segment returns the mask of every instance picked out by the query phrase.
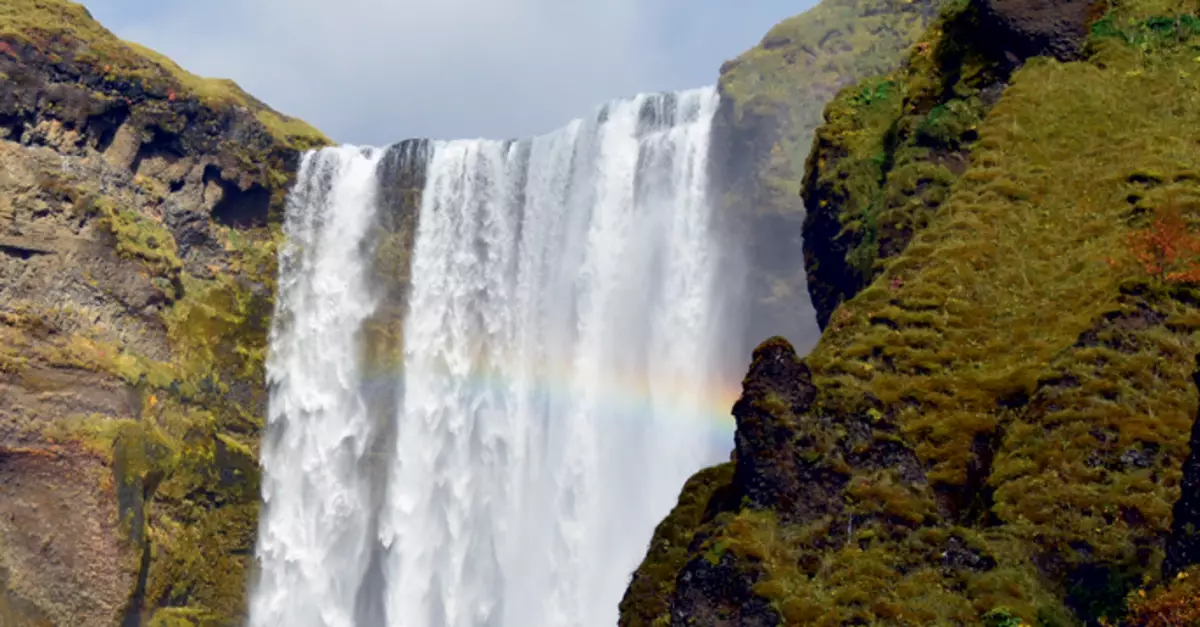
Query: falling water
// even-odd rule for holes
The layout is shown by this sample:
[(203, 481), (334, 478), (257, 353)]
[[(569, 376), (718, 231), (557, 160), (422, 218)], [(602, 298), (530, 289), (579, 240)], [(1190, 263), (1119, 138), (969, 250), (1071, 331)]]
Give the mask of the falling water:
[(306, 155), (289, 201), (285, 227), (287, 241), (280, 254), (279, 292), (267, 366), (270, 395), (267, 436), (262, 445), (264, 511), (257, 550), (262, 564), (262, 579), (251, 602), (252, 625), (352, 626), (356, 587), (370, 555), (368, 487), (359, 470), (372, 430), (362, 395), (357, 330), (374, 310), (360, 243), (366, 237), (374, 211), (375, 153), (340, 147)]
[[(724, 398), (717, 366), (726, 326), (719, 315), (718, 251), (707, 200), (709, 132), (718, 97), (706, 89), (613, 102), (588, 119), (527, 141), (438, 141), (411, 158), (426, 159), (416, 226), (400, 351), (387, 383), (396, 399), (382, 420), (364, 370), (364, 330), (383, 294), (371, 279), (372, 225), (395, 207), (379, 207), (379, 184), (390, 176), (376, 152), (341, 147), (307, 156), (289, 205), (276, 326), (272, 335), (270, 424), (263, 450), (265, 507), (258, 550), (262, 571), (252, 604), (252, 626), (473, 627), (608, 626), (616, 623), (618, 602), (656, 524), (672, 506), (685, 477), (729, 449), (730, 428), (718, 420)], [(387, 458), (382, 473), (370, 453), (382, 444)]]

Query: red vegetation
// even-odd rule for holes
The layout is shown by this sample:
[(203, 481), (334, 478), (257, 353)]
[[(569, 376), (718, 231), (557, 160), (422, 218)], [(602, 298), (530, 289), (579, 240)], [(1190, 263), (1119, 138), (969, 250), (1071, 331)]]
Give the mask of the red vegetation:
[(1153, 591), (1148, 595), (1142, 590), (1130, 601), (1130, 614), (1124, 623), (1125, 627), (1188, 627), (1200, 625), (1200, 586), (1189, 578), (1189, 574), (1185, 571), (1171, 586)]
[(1127, 248), (1147, 273), (1170, 282), (1186, 283), (1200, 282), (1200, 238), (1191, 233), (1177, 203), (1168, 201), (1158, 210), (1156, 219), (1150, 227), (1130, 234), (1127, 238)]

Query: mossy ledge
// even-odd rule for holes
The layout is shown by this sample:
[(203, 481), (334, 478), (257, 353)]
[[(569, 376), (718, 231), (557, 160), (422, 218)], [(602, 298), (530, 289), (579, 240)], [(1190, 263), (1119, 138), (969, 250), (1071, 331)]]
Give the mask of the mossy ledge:
[[(1188, 129), (1200, 127), (1199, 4), (1188, 1), (1127, 0), (1110, 4), (972, 0), (951, 4), (911, 51), (905, 67), (847, 89), (830, 106), (805, 178), (807, 200), (827, 200), (820, 210), (843, 245), (817, 251), (817, 262), (855, 270), (856, 285), (827, 285), (819, 272), (809, 276), (814, 290), (841, 290), (824, 304), (826, 325), (818, 346), (804, 360), (778, 338), (757, 348), (734, 413), (738, 426), (734, 476), (709, 516), (692, 527), (686, 557), (652, 551), (635, 576), (626, 607), (664, 609), (654, 617), (627, 611), (621, 624), (888, 625), (1150, 625), (1166, 616), (1195, 621), (1194, 544), (1188, 521), (1195, 504), (1195, 454), (1189, 444), (1200, 401), (1194, 378), (1200, 345), (1200, 307), (1195, 284), (1147, 268), (1130, 247), (1131, 238), (1162, 216), (1181, 215), (1193, 237), (1200, 222), (1200, 144)], [(683, 492), (680, 507), (706, 497), (702, 481)], [(687, 538), (681, 515), (663, 533)], [(960, 36), (982, 26), (989, 37)]]
[(284, 203), (303, 150), (329, 143), (320, 133), (263, 105), (227, 81), (200, 79), (154, 52), (120, 40), (95, 22), (82, 6), (65, 0), (6, 0), (0, 3), (0, 243), (0, 407), (0, 619), (7, 627), (142, 625), (220, 627), (243, 624), (259, 501), (258, 445), (266, 403), (265, 359)]

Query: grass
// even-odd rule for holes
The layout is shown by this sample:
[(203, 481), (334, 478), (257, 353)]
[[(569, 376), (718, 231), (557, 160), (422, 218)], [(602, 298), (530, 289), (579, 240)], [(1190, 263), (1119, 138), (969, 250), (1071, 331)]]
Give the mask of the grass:
[[(933, 464), (933, 481), (961, 483), (971, 437), (994, 427), (992, 412), (1000, 398), (1021, 393), (1032, 394), (1042, 367), (1087, 329), (1097, 315), (1115, 306), (1121, 283), (1131, 276), (1104, 263), (1105, 258), (1122, 249), (1130, 176), (1137, 168), (1161, 169), (1200, 158), (1197, 146), (1174, 133), (1176, 125), (1200, 120), (1195, 78), (1181, 76), (1175, 68), (1130, 73), (1088, 65), (1033, 62), (1015, 77), (1013, 85), (984, 125), (972, 167), (941, 210), (937, 221), (919, 234), (904, 255), (891, 264), (885, 276), (904, 280), (899, 292), (879, 280), (846, 307), (855, 323), (824, 338), (811, 363), (827, 378), (825, 389), (868, 392), (890, 405), (910, 397), (921, 403), (921, 415), (900, 416), (911, 434), (921, 436), (923, 457)], [(1163, 97), (1179, 101), (1178, 115), (1147, 114)]]
[(300, 120), (279, 114), (247, 94), (231, 80), (199, 77), (185, 70), (166, 57), (142, 45), (121, 40), (93, 19), (83, 5), (67, 0), (6, 0), (0, 7), (0, 36), (28, 42), (60, 59), (68, 53), (111, 81), (137, 84), (161, 98), (173, 92), (182, 97), (193, 97), (209, 107), (240, 106), (249, 108), (276, 139), (299, 150), (330, 143), (323, 134)]

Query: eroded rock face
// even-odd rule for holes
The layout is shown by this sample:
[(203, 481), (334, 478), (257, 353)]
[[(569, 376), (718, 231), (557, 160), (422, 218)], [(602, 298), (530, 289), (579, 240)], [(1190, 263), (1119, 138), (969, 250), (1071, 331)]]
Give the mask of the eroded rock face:
[(276, 219), (303, 145), (278, 135), (261, 122), (267, 109), (202, 101), (169, 80), (169, 72), (150, 73), (151, 59), (137, 73), (103, 66), (96, 51), (117, 41), (75, 4), (42, 2), (36, 8), (75, 22), (54, 27), (112, 38), (99, 43), (37, 31), (21, 33), (0, 26), (0, 131), (0, 626), (132, 627), (181, 615), (205, 625), (237, 623), (245, 605), (245, 571), (253, 545), (258, 502), (256, 447), (266, 397), (263, 364), (273, 295)]
[(747, 331), (738, 348), (738, 354), (747, 354), (764, 338), (779, 334), (807, 353), (819, 335), (807, 293), (803, 241), (804, 203), (799, 194), (815, 128), (821, 123), (824, 107), (844, 86), (896, 67), (905, 52), (935, 16), (942, 0), (825, 0), (811, 10), (776, 25), (757, 47), (722, 65), (719, 86), (721, 104), (714, 121), (710, 177), (716, 190), (728, 258), (725, 265), (740, 272), (727, 282), (730, 290), (741, 289), (734, 299), (746, 305), (737, 314), (744, 318)]
[(0, 595), (10, 595), (9, 617), (0, 606), (0, 623), (7, 625), (37, 625), (39, 616), (55, 625), (118, 625), (126, 596), (132, 588), (135, 572), (128, 569), (116, 512), (112, 481), (102, 461), (71, 445), (59, 448), (45, 448), (35, 445), (29, 448), (0, 448), (0, 535), (4, 540), (2, 572), (8, 572), (7, 582), (0, 577)]

